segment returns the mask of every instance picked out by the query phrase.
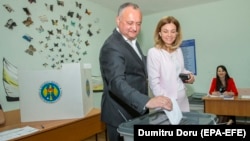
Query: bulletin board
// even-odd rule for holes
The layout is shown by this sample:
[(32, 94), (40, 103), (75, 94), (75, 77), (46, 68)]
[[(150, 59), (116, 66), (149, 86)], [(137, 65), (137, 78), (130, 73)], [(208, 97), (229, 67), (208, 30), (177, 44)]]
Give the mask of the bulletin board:
[(195, 39), (191, 39), (187, 40), (183, 40), (182, 44), (180, 46), (182, 50), (184, 58), (184, 60), (185, 68), (190, 71), (195, 75), (197, 75), (196, 60), (195, 42)]

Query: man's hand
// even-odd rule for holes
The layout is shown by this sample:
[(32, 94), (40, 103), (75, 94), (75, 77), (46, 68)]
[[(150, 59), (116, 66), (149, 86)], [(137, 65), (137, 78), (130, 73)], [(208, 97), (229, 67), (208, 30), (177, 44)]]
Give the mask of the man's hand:
[(170, 98), (163, 96), (157, 96), (153, 97), (147, 102), (146, 107), (149, 108), (160, 108), (165, 109), (171, 111), (172, 109), (172, 102)]

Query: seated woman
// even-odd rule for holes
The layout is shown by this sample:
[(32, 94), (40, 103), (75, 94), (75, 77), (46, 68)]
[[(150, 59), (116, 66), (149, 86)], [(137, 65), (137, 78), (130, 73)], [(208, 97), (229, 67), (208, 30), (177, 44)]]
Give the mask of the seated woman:
[[(225, 66), (223, 65), (218, 65), (216, 69), (216, 77), (212, 79), (212, 81), (210, 87), (209, 94), (214, 95), (219, 95), (223, 94), (224, 96), (228, 96), (232, 95), (236, 96), (238, 95), (238, 91), (235, 84), (234, 79), (229, 75), (227, 70)], [(236, 124), (236, 120), (235, 116), (230, 116), (229, 119), (231, 119), (233, 122), (233, 124)], [(226, 119), (229, 117), (224, 117), (226, 116), (220, 118), (224, 119)], [(222, 120), (221, 122), (223, 122)]]

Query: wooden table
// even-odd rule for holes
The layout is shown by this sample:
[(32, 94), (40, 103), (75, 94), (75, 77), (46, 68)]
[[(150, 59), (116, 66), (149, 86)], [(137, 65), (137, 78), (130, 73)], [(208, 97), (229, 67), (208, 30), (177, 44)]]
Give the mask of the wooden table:
[(6, 122), (4, 126), (0, 126), (0, 132), (3, 131), (22, 127), (29, 126), (39, 129), (41, 129), (39, 131), (31, 134), (16, 138), (16, 139), (13, 140), (28, 141), (61, 141), (80, 141), (97, 134), (101, 132), (106, 131), (106, 127), (104, 123), (100, 121), (100, 109), (93, 108), (84, 118), (74, 119), (58, 120), (46, 121), (32, 122), (28, 122), (22, 123), (20, 117), (20, 111), (18, 110), (10, 111), (5, 113)]
[(224, 100), (223, 98), (219, 97), (213, 97), (205, 96), (204, 98), (203, 96), (204, 104), (204, 112), (206, 113), (210, 113), (218, 115), (222, 115), (237, 116), (241, 116), (250, 117), (250, 99), (244, 99), (239, 96), (235, 96), (233, 100)]

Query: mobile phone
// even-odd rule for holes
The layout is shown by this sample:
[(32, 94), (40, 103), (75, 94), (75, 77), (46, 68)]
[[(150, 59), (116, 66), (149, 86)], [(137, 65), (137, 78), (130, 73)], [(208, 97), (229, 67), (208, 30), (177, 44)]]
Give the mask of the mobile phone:
[(179, 76), (184, 83), (185, 81), (190, 79), (190, 75), (189, 74), (181, 73), (180, 72)]

